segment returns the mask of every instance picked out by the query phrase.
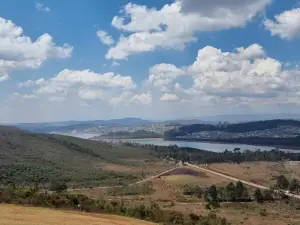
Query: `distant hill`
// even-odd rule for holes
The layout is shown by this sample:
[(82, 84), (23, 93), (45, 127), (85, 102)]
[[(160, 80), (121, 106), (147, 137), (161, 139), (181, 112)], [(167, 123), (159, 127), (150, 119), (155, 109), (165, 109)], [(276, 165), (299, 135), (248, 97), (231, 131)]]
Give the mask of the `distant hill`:
[(196, 119), (184, 119), (180, 120), (168, 120), (163, 122), (166, 124), (172, 124), (185, 125), (200, 124), (207, 124), (207, 122), (205, 121), (200, 120)]
[[(206, 132), (217, 131), (231, 133), (242, 133), (268, 130), (276, 128), (283, 126), (298, 127), (300, 130), (300, 121), (296, 120), (282, 120), (279, 119), (275, 120), (269, 120), (250, 122), (229, 124), (225, 123), (221, 123), (216, 125), (208, 124), (200, 124), (186, 125), (169, 131), (165, 133), (165, 139), (172, 140), (177, 140), (181, 136), (187, 136), (193, 133), (201, 132), (208, 131)], [(254, 136), (248, 137), (244, 137), (240, 136), (240, 138), (228, 138), (224, 139), (220, 138), (190, 139), (188, 140), (195, 140), (202, 141), (200, 140), (213, 141), (232, 143), (236, 143), (265, 145), (276, 146), (283, 146), (300, 147), (300, 137), (290, 138), (277, 138), (273, 137), (263, 138), (259, 138)]]
[(26, 132), (17, 128), (11, 127), (0, 126), (0, 184), (17, 183), (15, 184), (28, 183), (32, 183), (36, 181), (40, 183), (46, 183), (52, 180), (57, 180), (75, 184), (93, 185), (120, 184), (129, 183), (140, 178), (138, 173), (133, 174), (122, 172), (114, 172), (101, 169), (101, 165), (105, 163), (125, 165), (138, 165), (148, 160), (158, 160), (150, 155), (148, 150), (101, 143), (94, 141), (58, 135), (42, 134), (38, 134)]
[(44, 123), (24, 123), (14, 124), (14, 127), (15, 126), (22, 129), (34, 132), (48, 133), (51, 132), (62, 132), (75, 130), (82, 131), (86, 129), (87, 129), (99, 126), (126, 126), (141, 125), (153, 123), (151, 121), (145, 120), (138, 118), (125, 118), (123, 119), (99, 120), (87, 121), (68, 121), (64, 122)]
[(210, 122), (208, 123), (215, 122), (219, 122), (219, 121), (231, 123), (251, 122), (255, 121), (268, 120), (274, 120), (278, 119), (283, 120), (300, 120), (300, 115), (298, 114), (280, 114), (276, 115), (268, 114), (251, 114), (247, 115), (243, 114), (245, 115), (220, 115), (208, 116), (200, 117), (200, 120), (204, 121), (205, 123)]

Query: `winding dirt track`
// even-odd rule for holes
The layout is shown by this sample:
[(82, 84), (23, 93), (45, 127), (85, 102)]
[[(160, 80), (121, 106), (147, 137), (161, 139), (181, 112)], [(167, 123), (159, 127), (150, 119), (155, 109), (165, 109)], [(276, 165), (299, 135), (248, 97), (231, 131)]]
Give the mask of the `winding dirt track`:
[[(188, 163), (187, 162), (187, 166), (198, 169), (199, 170), (216, 175), (217, 175), (230, 180), (238, 182), (237, 181), (243, 182), (242, 183), (247, 185), (253, 187), (265, 190), (269, 189), (268, 187), (264, 186), (251, 182), (250, 182), (243, 180), (218, 172), (205, 168), (195, 165)], [(289, 193), (285, 193), (287, 196), (300, 200), (300, 195), (297, 195)]]
[[(128, 185), (131, 186), (141, 184), (154, 179), (164, 175), (172, 171), (173, 171), (179, 167), (175, 167), (173, 168), (168, 170), (161, 173), (144, 179), (134, 183)], [(96, 187), (92, 189), (101, 189), (116, 188), (123, 187), (125, 186), (118, 185), (116, 186), (110, 186)], [(77, 191), (84, 190), (88, 190), (91, 188), (81, 188), (79, 189), (68, 189), (68, 191)]]
[[(266, 190), (270, 188), (256, 183), (255, 183), (239, 179), (235, 177), (218, 172), (215, 171), (210, 169), (201, 167), (193, 164), (187, 163), (186, 164), (187, 166), (200, 170), (204, 172), (210, 173), (227, 179), (233, 181), (237, 182), (238, 181), (242, 182), (242, 183), (252, 187), (261, 189)], [(180, 167), (176, 167), (171, 169), (170, 169), (161, 173), (157, 175), (152, 176), (137, 182), (129, 185), (130, 186), (140, 184), (147, 182), (164, 175)], [(286, 195), (293, 198), (300, 200), (300, 195), (297, 195), (285, 192)], [(96, 187), (96, 189), (104, 189), (116, 187), (124, 187), (122, 186), (106, 186), (104, 187)], [(88, 189), (90, 188), (83, 188), (81, 189), (68, 189), (68, 191), (78, 191)]]

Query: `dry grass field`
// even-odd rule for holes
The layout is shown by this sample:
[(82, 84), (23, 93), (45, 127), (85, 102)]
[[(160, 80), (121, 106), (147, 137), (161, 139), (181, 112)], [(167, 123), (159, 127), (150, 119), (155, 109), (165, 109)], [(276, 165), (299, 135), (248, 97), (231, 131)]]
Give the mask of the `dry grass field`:
[(253, 162), (249, 163), (236, 164), (224, 163), (218, 163), (209, 165), (209, 168), (222, 173), (226, 174), (248, 181), (263, 185), (268, 186), (274, 185), (276, 182), (276, 178), (280, 175), (284, 175), (290, 178), (295, 178), (300, 179), (300, 164), (292, 164), (288, 162), (281, 163), (269, 162)]
[(172, 172), (161, 177), (166, 183), (173, 185), (178, 185), (193, 184), (198, 185), (202, 187), (207, 187), (212, 185), (221, 186), (228, 184), (228, 180), (224, 178), (215, 175), (202, 172), (193, 168), (189, 168), (185, 167), (186, 168), (179, 168), (176, 170), (172, 171)]
[[(226, 218), (233, 225), (238, 225), (242, 224), (247, 225), (300, 225), (300, 215), (299, 210), (297, 210), (284, 203), (267, 203), (262, 205), (255, 203), (233, 203), (229, 204), (225, 204), (219, 209), (217, 211), (218, 216)], [(179, 204), (175, 203), (172, 207), (168, 208), (169, 209), (179, 211), (183, 213), (188, 214), (191, 212), (202, 215), (208, 215), (209, 211), (205, 207), (205, 203), (195, 203)], [(260, 213), (264, 211), (266, 213)]]
[(41, 208), (27, 207), (11, 205), (4, 204), (0, 206), (0, 225), (84, 225), (147, 225), (154, 225), (154, 223), (123, 217), (111, 215), (101, 214), (92, 214), (69, 211), (61, 211)]
[[(208, 215), (209, 211), (206, 209), (204, 200), (184, 196), (182, 187), (186, 184), (195, 184), (204, 188), (214, 184), (217, 186), (225, 186), (231, 181), (213, 174), (203, 172), (192, 168), (182, 167), (151, 180), (154, 192), (148, 195), (122, 196), (108, 197), (111, 198), (122, 199), (129, 204), (138, 204), (142, 203), (147, 204), (152, 200), (156, 201), (164, 210), (173, 210), (181, 212), (187, 215), (192, 212), (201, 215)], [(217, 216), (224, 217), (234, 225), (238, 225), (242, 224), (249, 225), (300, 225), (300, 210), (296, 210), (298, 203), (293, 206), (284, 202), (279, 202), (259, 204), (255, 203), (240, 203), (223, 204), (221, 208), (217, 209)], [(261, 184), (266, 185), (274, 184), (277, 176), (283, 174), (290, 178), (293, 177), (299, 177), (300, 173), (300, 164), (293, 165), (289, 163), (281, 163), (253, 162), (255, 163), (231, 164), (213, 164), (209, 166), (212, 169), (229, 175)], [(105, 198), (106, 194), (104, 189), (100, 190), (92, 189), (94, 190), (87, 190), (87, 194), (94, 196), (101, 196)]]

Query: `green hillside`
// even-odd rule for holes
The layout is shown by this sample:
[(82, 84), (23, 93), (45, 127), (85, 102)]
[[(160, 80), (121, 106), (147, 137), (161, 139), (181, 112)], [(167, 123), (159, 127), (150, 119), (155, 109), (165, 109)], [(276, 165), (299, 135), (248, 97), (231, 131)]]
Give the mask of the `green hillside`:
[(158, 160), (150, 155), (150, 150), (108, 144), (66, 136), (28, 133), (13, 127), (8, 127), (0, 126), (0, 184), (26, 184), (35, 182), (47, 184), (51, 182), (63, 181), (72, 184), (83, 185), (85, 186), (123, 184), (130, 183), (136, 180), (140, 179), (141, 174), (137, 173), (132, 174), (127, 172), (110, 171), (101, 169), (102, 163), (136, 166)]

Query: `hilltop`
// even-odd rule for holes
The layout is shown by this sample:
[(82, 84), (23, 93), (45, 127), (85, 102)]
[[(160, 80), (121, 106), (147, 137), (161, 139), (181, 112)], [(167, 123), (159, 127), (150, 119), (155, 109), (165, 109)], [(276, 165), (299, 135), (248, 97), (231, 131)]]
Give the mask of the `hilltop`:
[(138, 118), (125, 118), (121, 119), (100, 120), (82, 121), (67, 121), (63, 122), (43, 123), (21, 123), (15, 124), (16, 127), (30, 131), (35, 132), (50, 132), (57, 131), (55, 132), (70, 131), (75, 130), (82, 131), (86, 129), (89, 129), (94, 128), (100, 126), (119, 126), (140, 125), (149, 124), (153, 122), (146, 120), (145, 120)]
[[(153, 162), (160, 161), (150, 154), (150, 150), (125, 146), (113, 145), (109, 143), (102, 143), (90, 140), (85, 140), (73, 137), (45, 134), (39, 134), (27, 132), (14, 127), (10, 127), (0, 126), (0, 183), (5, 184), (11, 183), (20, 184), (37, 182), (40, 183), (48, 183), (53, 180), (67, 182), (72, 184), (97, 185), (101, 184), (105, 185), (110, 184), (124, 184), (132, 182), (139, 179), (142, 174), (141, 167)], [(123, 173), (124, 169), (119, 171), (113, 168), (114, 165), (123, 168), (128, 167), (139, 168), (138, 172), (133, 173), (129, 170)], [(108, 164), (111, 169), (106, 169)]]

